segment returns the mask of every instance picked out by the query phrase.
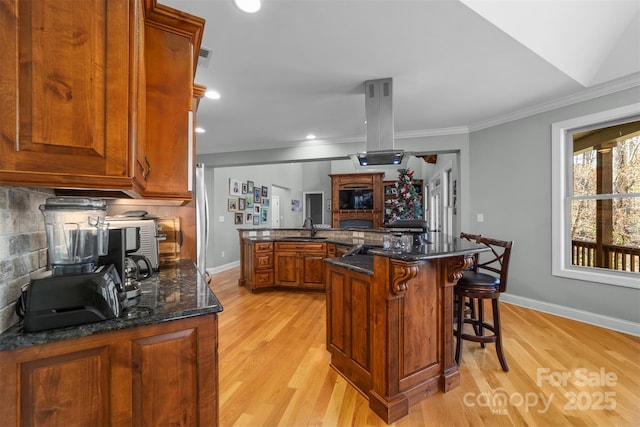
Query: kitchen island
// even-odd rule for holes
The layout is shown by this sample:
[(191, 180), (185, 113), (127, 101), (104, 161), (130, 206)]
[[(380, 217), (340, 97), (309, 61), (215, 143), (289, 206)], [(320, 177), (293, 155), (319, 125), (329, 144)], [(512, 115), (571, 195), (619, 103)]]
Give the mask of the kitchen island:
[(224, 308), (191, 261), (180, 261), (162, 267), (154, 276), (141, 282), (142, 292), (138, 300), (118, 318), (95, 323), (30, 333), (24, 332), (20, 323), (0, 335), (0, 410), (3, 415), (3, 426), (33, 425), (98, 426), (125, 425), (218, 425), (218, 366), (217, 345), (218, 336), (217, 315)]
[(325, 292), (325, 271), (324, 258), (340, 256), (355, 246), (382, 246), (382, 240), (385, 230), (341, 229), (320, 228), (316, 229), (282, 229), (239, 229), (240, 265), (240, 275), (238, 284), (254, 292), (277, 289), (316, 291)]
[(331, 355), (331, 365), (369, 400), (369, 407), (389, 424), (407, 415), (411, 405), (439, 391), (448, 392), (460, 383), (460, 373), (454, 359), (453, 326), (453, 289), (463, 270), (471, 265), (475, 253), (487, 250), (487, 248), (464, 240), (433, 233), (428, 244), (412, 246), (403, 250), (370, 249), (367, 255), (326, 259), (327, 329), (327, 348)]

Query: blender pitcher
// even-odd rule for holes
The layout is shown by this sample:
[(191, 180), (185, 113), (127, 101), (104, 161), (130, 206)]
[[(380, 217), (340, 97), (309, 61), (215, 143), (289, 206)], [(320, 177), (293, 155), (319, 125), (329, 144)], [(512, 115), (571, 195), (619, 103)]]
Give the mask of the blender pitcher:
[(105, 222), (106, 208), (104, 201), (96, 199), (60, 197), (47, 198), (45, 204), (39, 207), (44, 216), (50, 267), (54, 276), (88, 273), (94, 271), (98, 263), (99, 256), (106, 255), (108, 250), (108, 223)]

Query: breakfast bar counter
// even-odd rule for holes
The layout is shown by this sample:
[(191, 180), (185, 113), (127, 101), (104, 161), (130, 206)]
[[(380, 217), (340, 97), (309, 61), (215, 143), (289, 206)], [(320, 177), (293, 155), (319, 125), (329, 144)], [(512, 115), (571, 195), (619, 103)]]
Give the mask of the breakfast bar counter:
[(369, 407), (386, 422), (391, 423), (407, 415), (411, 405), (439, 391), (448, 392), (460, 383), (460, 373), (454, 359), (453, 326), (453, 288), (465, 268), (471, 265), (474, 254), (488, 249), (462, 239), (434, 235), (428, 244), (409, 247), (399, 250), (370, 249), (367, 255), (326, 259), (327, 329), (327, 348), (331, 355), (331, 365), (369, 400)]

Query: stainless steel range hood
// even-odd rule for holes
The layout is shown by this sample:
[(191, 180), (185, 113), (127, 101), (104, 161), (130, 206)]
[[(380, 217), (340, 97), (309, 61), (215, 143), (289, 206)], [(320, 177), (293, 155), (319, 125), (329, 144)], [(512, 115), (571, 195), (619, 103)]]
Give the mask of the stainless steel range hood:
[(406, 164), (408, 155), (402, 150), (395, 150), (394, 145), (393, 89), (392, 78), (365, 81), (366, 142), (366, 151), (350, 156), (356, 166), (364, 167), (369, 166), (392, 165), (400, 166)]

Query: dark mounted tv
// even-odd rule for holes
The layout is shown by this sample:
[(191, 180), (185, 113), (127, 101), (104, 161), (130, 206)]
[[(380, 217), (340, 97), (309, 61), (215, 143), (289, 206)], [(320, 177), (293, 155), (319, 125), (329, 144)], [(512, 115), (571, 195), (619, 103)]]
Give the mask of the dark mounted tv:
[(373, 189), (344, 189), (339, 191), (339, 209), (349, 210), (358, 209), (373, 209)]

